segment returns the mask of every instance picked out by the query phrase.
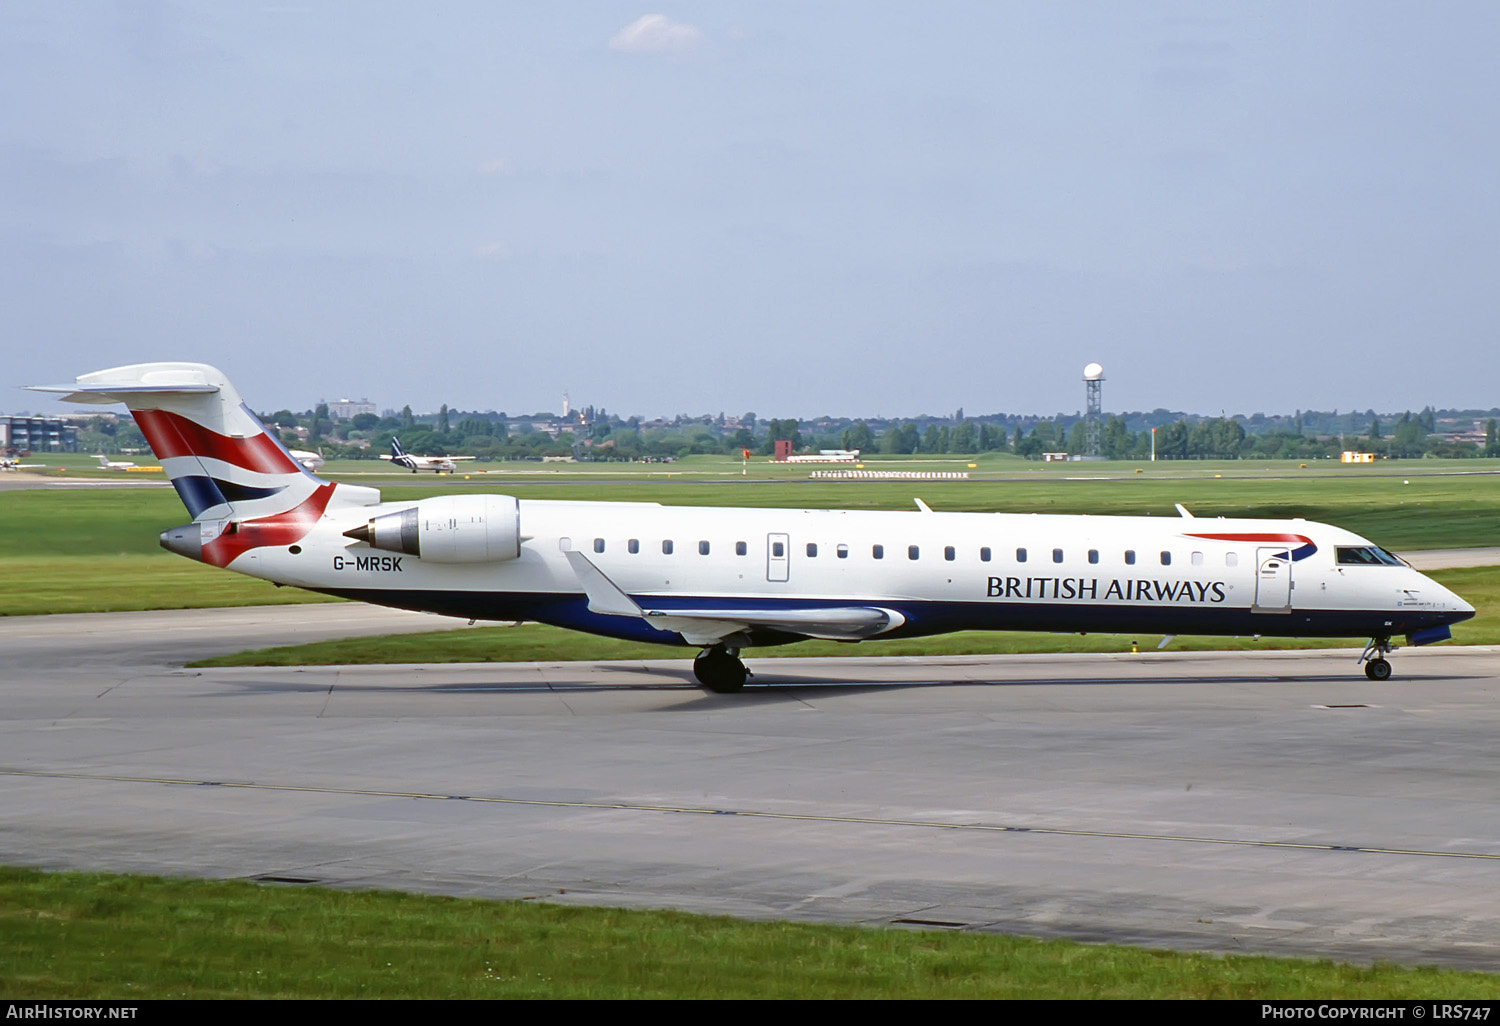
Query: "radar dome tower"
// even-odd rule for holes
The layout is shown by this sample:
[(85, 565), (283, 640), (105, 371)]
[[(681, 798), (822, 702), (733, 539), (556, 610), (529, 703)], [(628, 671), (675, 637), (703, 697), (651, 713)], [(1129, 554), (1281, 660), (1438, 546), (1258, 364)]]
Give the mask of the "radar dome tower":
[(1096, 459), (1101, 457), (1102, 384), (1104, 379), (1103, 368), (1099, 363), (1089, 363), (1084, 369), (1084, 380), (1086, 388), (1086, 423), (1085, 456)]

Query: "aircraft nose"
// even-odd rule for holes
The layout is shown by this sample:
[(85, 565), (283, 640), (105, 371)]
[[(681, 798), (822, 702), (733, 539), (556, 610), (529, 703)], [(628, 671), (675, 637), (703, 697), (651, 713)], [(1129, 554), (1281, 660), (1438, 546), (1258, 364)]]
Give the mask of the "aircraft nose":
[(1453, 622), (1471, 618), (1476, 612), (1475, 607), (1451, 590), (1444, 587), (1439, 586), (1439, 590), (1445, 599), (1444, 605), (1455, 614)]

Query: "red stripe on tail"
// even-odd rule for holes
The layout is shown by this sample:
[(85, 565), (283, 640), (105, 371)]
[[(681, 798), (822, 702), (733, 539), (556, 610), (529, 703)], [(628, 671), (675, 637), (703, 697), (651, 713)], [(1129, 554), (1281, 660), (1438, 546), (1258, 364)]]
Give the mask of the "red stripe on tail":
[(136, 422), (158, 459), (195, 455), (214, 458), (253, 472), (266, 473), (301, 473), (302, 469), (269, 434), (262, 433), (246, 438), (234, 438), (216, 433), (180, 415), (164, 410), (132, 410)]
[(236, 557), (253, 548), (271, 546), (290, 546), (305, 537), (321, 517), (337, 485), (329, 483), (320, 487), (302, 503), (285, 513), (231, 524), (218, 538), (202, 547), (203, 562), (224, 568)]

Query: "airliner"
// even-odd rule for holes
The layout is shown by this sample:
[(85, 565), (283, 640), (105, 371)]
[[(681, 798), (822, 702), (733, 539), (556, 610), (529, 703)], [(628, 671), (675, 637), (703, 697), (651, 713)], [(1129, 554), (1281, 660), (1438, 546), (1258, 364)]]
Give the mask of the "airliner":
[(381, 459), (390, 461), (409, 470), (414, 474), (421, 470), (431, 470), (437, 473), (446, 472), (451, 473), (456, 470), (456, 462), (474, 460), (474, 456), (419, 456), (406, 453), (401, 447), (398, 439), (393, 437), (391, 455), (381, 454)]
[(1367, 539), (1337, 527), (1309, 521), (1209, 518), (1102, 516), (935, 512), (919, 501), (912, 512), (676, 507), (654, 503), (526, 500), (503, 494), (459, 494), (386, 503), (376, 488), (322, 480), (299, 463), (261, 424), (221, 370), (198, 363), (147, 363), (83, 374), (73, 385), (31, 386), (76, 402), (126, 404), (193, 519), (160, 535), (162, 547), (189, 558), (285, 585), (390, 606), (482, 620), (531, 620), (600, 635), (698, 648), (693, 673), (710, 692), (738, 692), (747, 682), (742, 650), (812, 638), (844, 641), (929, 635), (968, 629), (1371, 638), (1358, 660), (1371, 680), (1389, 679), (1394, 637), (1419, 645), (1451, 638), (1450, 625), (1473, 616), (1473, 606)]
[(320, 452), (293, 449), (288, 451), (291, 457), (311, 472), (316, 473), (325, 464), (325, 457)]

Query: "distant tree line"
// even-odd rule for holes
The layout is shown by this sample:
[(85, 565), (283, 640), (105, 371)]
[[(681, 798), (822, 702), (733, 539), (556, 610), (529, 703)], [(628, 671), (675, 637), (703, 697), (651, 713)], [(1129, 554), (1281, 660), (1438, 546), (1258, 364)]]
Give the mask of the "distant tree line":
[[(408, 451), (432, 455), (469, 455), (492, 460), (524, 460), (563, 455), (599, 460), (631, 460), (712, 453), (770, 455), (777, 440), (790, 440), (796, 452), (836, 449), (895, 455), (1009, 453), (1034, 460), (1051, 451), (1081, 456), (1086, 450), (1087, 422), (1077, 414), (1046, 417), (998, 414), (967, 418), (961, 409), (952, 415), (905, 418), (760, 418), (753, 412), (734, 418), (704, 414), (646, 422), (639, 417), (622, 418), (591, 406), (566, 421), (546, 412), (513, 417), (492, 411), (452, 411), (444, 404), (436, 414), (414, 414), (409, 405), (391, 416), (364, 414), (337, 421), (322, 404), (300, 414), (284, 408), (260, 416), (288, 447), (321, 449), (328, 457), (377, 459), (397, 436)], [(1500, 456), (1496, 425), (1500, 411), (1439, 411), (1428, 407), (1419, 412), (1384, 417), (1371, 411), (1343, 414), (1299, 410), (1293, 417), (1262, 415), (1208, 418), (1163, 410), (1108, 415), (1100, 423), (1100, 455), (1117, 461), (1150, 457), (1153, 427), (1158, 459), (1326, 458), (1348, 448), (1394, 458)], [(98, 416), (80, 426), (80, 445), (94, 452), (145, 448), (145, 440), (128, 417)], [(1452, 441), (1442, 435), (1484, 420), (1483, 441)]]

